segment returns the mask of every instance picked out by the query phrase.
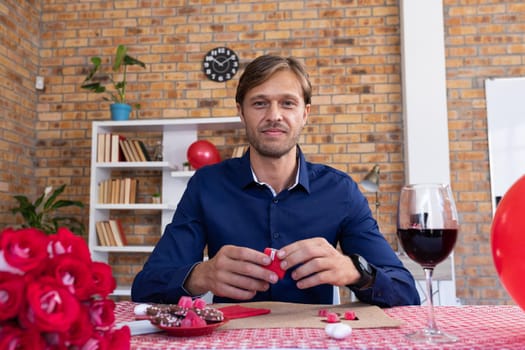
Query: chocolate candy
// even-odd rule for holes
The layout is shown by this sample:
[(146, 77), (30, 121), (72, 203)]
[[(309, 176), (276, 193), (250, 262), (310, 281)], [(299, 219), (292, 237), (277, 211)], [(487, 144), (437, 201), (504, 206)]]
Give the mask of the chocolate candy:
[(190, 307), (177, 305), (173, 304), (160, 305), (152, 305), (147, 308), (146, 313), (150, 318), (151, 322), (156, 325), (167, 327), (177, 327), (188, 326), (190, 325), (195, 327), (204, 326), (208, 323), (214, 323), (224, 321), (224, 316), (222, 311), (208, 306), (204, 306), (200, 303), (196, 307), (192, 306)]

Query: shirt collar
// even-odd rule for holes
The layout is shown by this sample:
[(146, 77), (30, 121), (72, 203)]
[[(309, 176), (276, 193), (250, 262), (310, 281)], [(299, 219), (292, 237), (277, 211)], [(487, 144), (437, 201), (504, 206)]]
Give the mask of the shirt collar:
[[(301, 187), (308, 192), (310, 191), (309, 182), (307, 163), (304, 155), (300, 147), (297, 145), (297, 157), (299, 162), (299, 166), (296, 175), (295, 183), (288, 189), (290, 190), (297, 187)], [(250, 165), (250, 151), (248, 150), (241, 159), (241, 184), (243, 188), (251, 184), (255, 183), (264, 184), (258, 180)]]

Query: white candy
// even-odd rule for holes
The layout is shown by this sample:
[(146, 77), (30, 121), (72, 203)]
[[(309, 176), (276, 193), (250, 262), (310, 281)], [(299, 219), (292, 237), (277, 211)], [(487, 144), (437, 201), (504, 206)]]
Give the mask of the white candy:
[(147, 308), (151, 305), (147, 304), (139, 304), (134, 307), (134, 314), (137, 316), (145, 316), (146, 314)]
[(352, 329), (349, 325), (341, 323), (330, 323), (325, 327), (325, 331), (328, 336), (335, 339), (343, 339), (347, 337), (352, 333)]

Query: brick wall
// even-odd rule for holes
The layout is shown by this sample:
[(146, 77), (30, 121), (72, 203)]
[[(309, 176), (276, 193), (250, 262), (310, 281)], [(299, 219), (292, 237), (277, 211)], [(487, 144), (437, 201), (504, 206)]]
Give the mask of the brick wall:
[(39, 64), (39, 21), (41, 10), (40, 1), (31, 1), (5, 0), (0, 3), (0, 161), (0, 214), (2, 227), (15, 224), (16, 219), (7, 212), (16, 205), (11, 196), (15, 194), (23, 194), (31, 197), (36, 194), (37, 188), (35, 176), (35, 145), (36, 133), (35, 126), (37, 119), (37, 96), (33, 87)]
[[(381, 166), (379, 225), (390, 243), (395, 246), (395, 215), (399, 188), (404, 184), (402, 113), (401, 97), (399, 0), (343, 0), (330, 2), (330, 8), (325, 1), (225, 1), (193, 2), (171, 0), (149, 0), (70, 2), (48, 0), (33, 6), (41, 13), (39, 65), (18, 67), (29, 71), (21, 76), (33, 77), (36, 72), (46, 78), (47, 91), (33, 95), (38, 101), (38, 105), (28, 107), (28, 115), (36, 116), (35, 133), (34, 158), (27, 154), (29, 173), (41, 187), (49, 182), (69, 182), (69, 195), (88, 203), (90, 154), (90, 122), (109, 119), (108, 105), (97, 95), (87, 93), (79, 88), (92, 55), (111, 57), (117, 44), (128, 44), (131, 53), (147, 63), (147, 69), (133, 72), (130, 76), (130, 97), (143, 105), (139, 118), (166, 118), (232, 116), (236, 114), (233, 97), (238, 76), (226, 83), (215, 83), (206, 79), (201, 70), (201, 59), (210, 48), (226, 45), (235, 50), (244, 65), (259, 54), (270, 53), (296, 56), (306, 62), (314, 87), (313, 106), (310, 121), (300, 141), (310, 160), (327, 163), (348, 173), (359, 181), (376, 162)], [(458, 1), (444, 0), (452, 182), (460, 214), (461, 232), (456, 251), (457, 293), (464, 303), (508, 303), (510, 299), (499, 283), (492, 265), (489, 236), (491, 217), (487, 131), (483, 80), (489, 76), (523, 76), (525, 6), (518, 0), (503, 2), (496, 0)], [(119, 278), (130, 281), (143, 259), (117, 255), (112, 257)], [(14, 119), (26, 120), (26, 115), (10, 104), (7, 109)], [(0, 69), (19, 62), (27, 55), (21, 55), (6, 62), (0, 60)], [(8, 7), (19, 11), (32, 6), (28, 0)], [(1, 54), (7, 55), (10, 46), (3, 42)], [(367, 194), (374, 210), (375, 195)], [(27, 78), (26, 87), (30, 90), (33, 80)], [(21, 17), (18, 24), (28, 29)], [(10, 187), (11, 179), (4, 180)], [(6, 137), (0, 137), (1, 146)]]
[(490, 226), (492, 215), (489, 170), (486, 109), (484, 87), (484, 81), (489, 78), (525, 76), (525, 4), (518, 0), (508, 1), (472, 1), (444, 0), (445, 27), (447, 78), (452, 180), (452, 186), (456, 192), (458, 209), (461, 213), (461, 231), (456, 251), (456, 273), (458, 293), (465, 303), (498, 303), (508, 300), (508, 296), (498, 281), (492, 262), (490, 246)]

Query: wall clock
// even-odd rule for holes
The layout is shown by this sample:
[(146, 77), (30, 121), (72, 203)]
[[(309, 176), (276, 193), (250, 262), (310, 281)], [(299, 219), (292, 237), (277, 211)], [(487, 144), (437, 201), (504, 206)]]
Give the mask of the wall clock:
[(204, 56), (203, 63), (203, 70), (205, 74), (210, 80), (218, 82), (224, 82), (230, 80), (237, 73), (239, 66), (239, 62), (238, 57), (234, 51), (226, 47), (218, 47), (211, 50)]

